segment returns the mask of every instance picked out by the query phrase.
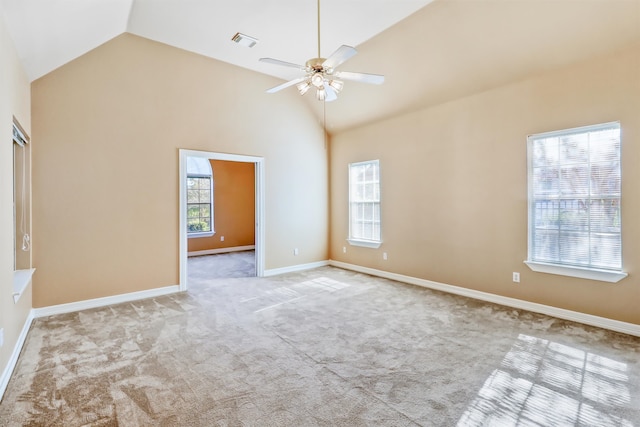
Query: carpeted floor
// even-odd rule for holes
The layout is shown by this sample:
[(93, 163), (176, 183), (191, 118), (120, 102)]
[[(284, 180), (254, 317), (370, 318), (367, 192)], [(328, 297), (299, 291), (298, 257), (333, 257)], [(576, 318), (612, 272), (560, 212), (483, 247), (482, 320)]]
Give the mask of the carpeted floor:
[(640, 339), (595, 328), (328, 267), (268, 278), (211, 279), (195, 265), (190, 265), (190, 292), (35, 320), (0, 410), (0, 426), (475, 426), (640, 426)]
[(223, 278), (256, 277), (255, 262), (255, 251), (251, 250), (249, 251), (243, 251), (201, 256), (189, 257), (187, 267), (189, 281)]

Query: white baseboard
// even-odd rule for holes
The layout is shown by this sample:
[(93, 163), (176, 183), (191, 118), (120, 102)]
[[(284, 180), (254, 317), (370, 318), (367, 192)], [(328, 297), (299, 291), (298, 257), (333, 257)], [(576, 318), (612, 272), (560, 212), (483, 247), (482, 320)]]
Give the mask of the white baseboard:
[(25, 342), (29, 330), (34, 318), (32, 309), (27, 318), (16, 343), (10, 358), (0, 378), (0, 401), (2, 400), (10, 379), (12, 375)]
[(180, 292), (180, 287), (177, 285), (165, 287), (105, 297), (63, 304), (39, 308), (32, 308), (33, 318), (37, 318), (79, 311), (88, 309), (97, 308), (120, 303), (156, 297)]
[(222, 248), (212, 249), (197, 251), (192, 251), (187, 254), (189, 257), (194, 256), (211, 255), (216, 254), (233, 252), (242, 251), (255, 250), (255, 245), (247, 245), (245, 246), (241, 246)]
[(465, 288), (394, 273), (346, 263), (338, 261), (330, 260), (329, 265), (388, 279), (415, 285), (497, 304), (547, 315), (558, 318), (585, 324), (640, 337), (640, 325), (615, 320), (536, 303)]
[(330, 261), (326, 260), (322, 261), (304, 264), (300, 264), (286, 267), (264, 270), (264, 277), (268, 277), (288, 273), (295, 272), (317, 268), (329, 265)]

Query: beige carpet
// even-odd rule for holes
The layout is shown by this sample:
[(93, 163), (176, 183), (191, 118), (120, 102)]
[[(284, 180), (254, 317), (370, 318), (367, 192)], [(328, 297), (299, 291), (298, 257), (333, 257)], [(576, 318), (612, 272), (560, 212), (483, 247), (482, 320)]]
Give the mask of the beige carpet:
[(414, 287), (330, 267), (269, 278), (207, 279), (206, 264), (191, 268), (190, 292), (35, 320), (0, 408), (0, 426), (471, 426), (640, 426), (640, 339), (556, 319)]

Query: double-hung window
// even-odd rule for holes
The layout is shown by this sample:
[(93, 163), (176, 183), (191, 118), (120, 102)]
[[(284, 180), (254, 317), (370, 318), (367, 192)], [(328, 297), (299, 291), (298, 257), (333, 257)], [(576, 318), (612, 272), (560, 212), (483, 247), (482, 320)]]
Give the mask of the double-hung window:
[(380, 196), (380, 173), (379, 160), (369, 161), (349, 164), (349, 243), (353, 245), (377, 248), (381, 243)]
[(620, 125), (616, 122), (534, 135), (528, 137), (529, 236), (527, 265), (534, 271), (612, 282), (616, 282), (627, 276), (622, 270), (621, 177), (621, 148)]
[(188, 237), (206, 237), (214, 234), (213, 210), (213, 173), (209, 160), (205, 158), (189, 157), (187, 161), (187, 233)]

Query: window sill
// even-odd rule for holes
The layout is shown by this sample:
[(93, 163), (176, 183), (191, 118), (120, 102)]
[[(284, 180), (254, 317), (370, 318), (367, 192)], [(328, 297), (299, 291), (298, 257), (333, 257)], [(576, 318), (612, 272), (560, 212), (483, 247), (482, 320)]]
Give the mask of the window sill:
[(34, 271), (35, 273), (35, 268), (30, 269), (18, 270), (14, 270), (13, 281), (13, 294), (14, 304), (16, 304), (28, 286), (31, 282)]
[(577, 267), (564, 266), (553, 264), (528, 261), (523, 261), (532, 271), (560, 275), (612, 283), (616, 283), (628, 276), (628, 273), (604, 270), (583, 268)]
[(383, 241), (360, 240), (354, 239), (347, 239), (348, 243), (353, 246), (357, 246), (371, 248), (378, 248), (381, 246), (382, 242)]
[(197, 238), (210, 237), (214, 235), (216, 233), (214, 232), (198, 232), (196, 233), (188, 233), (187, 237), (190, 238)]

